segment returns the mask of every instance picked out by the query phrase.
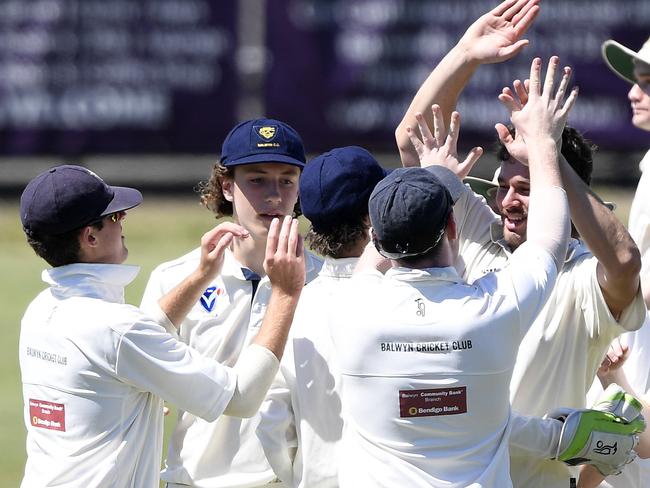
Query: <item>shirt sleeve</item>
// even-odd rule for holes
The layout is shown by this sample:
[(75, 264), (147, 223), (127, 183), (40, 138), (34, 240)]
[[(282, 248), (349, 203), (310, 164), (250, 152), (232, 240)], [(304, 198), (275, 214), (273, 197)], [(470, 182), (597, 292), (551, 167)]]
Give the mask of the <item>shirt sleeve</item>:
[(115, 370), (118, 377), (143, 391), (149, 391), (182, 409), (209, 421), (214, 420), (223, 413), (233, 394), (236, 384), (236, 375), (233, 370), (209, 358), (203, 357), (196, 351), (177, 340), (159, 325), (144, 318), (134, 323), (131, 328), (119, 338)]
[(527, 241), (514, 252), (503, 269), (484, 276), (474, 283), (493, 295), (499, 294), (513, 298), (519, 314), (519, 324), (522, 337), (528, 330), (550, 297), (554, 285), (557, 278), (557, 268), (552, 255), (542, 247), (534, 243)]
[(146, 313), (160, 325), (169, 333), (175, 337), (179, 337), (177, 329), (161, 308), (158, 302), (166, 292), (163, 288), (160, 269), (156, 268), (151, 274), (146, 286), (140, 306), (140, 309)]
[(280, 480), (287, 486), (293, 486), (293, 463), (297, 445), (297, 434), (289, 384), (286, 377), (288, 364), (285, 360), (286, 356), (284, 356), (280, 369), (260, 409), (261, 420), (256, 432), (271, 467)]
[(511, 412), (510, 422), (511, 426), (509, 441), (510, 450), (513, 455), (525, 455), (538, 457), (542, 459), (550, 459), (554, 457), (560, 440), (560, 436), (562, 428), (562, 422), (558, 420), (550, 418), (546, 419), (522, 415), (515, 412)]
[(577, 261), (572, 267), (571, 272), (573, 279), (572, 287), (576, 290), (576, 294), (579, 298), (590, 337), (601, 337), (608, 342), (623, 332), (638, 330), (642, 325), (646, 316), (646, 309), (640, 287), (633, 300), (623, 311), (618, 320), (613, 316), (607, 305), (598, 280), (597, 270), (598, 260), (591, 255)]

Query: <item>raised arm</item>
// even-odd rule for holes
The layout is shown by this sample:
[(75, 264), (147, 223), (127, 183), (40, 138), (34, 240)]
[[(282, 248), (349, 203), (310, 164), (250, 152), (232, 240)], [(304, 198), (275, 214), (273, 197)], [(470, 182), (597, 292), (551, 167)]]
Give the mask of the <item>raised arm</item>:
[(570, 73), (567, 67), (556, 91), (555, 87), (555, 77), (559, 61), (558, 56), (553, 56), (550, 60), (544, 81), (541, 80), (541, 61), (538, 57), (532, 61), (530, 75), (530, 90), (528, 102), (523, 106), (507, 95), (503, 94), (498, 98), (509, 108), (512, 122), (528, 149), (531, 192), (531, 199), (528, 223), (528, 241), (544, 247), (554, 256), (558, 271), (561, 268), (566, 254), (567, 240), (570, 228), (566, 195), (562, 188), (562, 182), (559, 165), (559, 142), (569, 113), (577, 97), (577, 90), (573, 90), (569, 96), (565, 99)]
[(205, 289), (220, 272), (223, 265), (225, 251), (231, 243), (234, 238), (248, 238), (248, 231), (239, 225), (228, 222), (224, 222), (202, 236), (201, 243), (201, 259), (197, 269), (169, 292), (159, 299), (158, 303), (162, 311), (173, 325), (178, 328), (188, 313), (201, 296)]
[(278, 219), (273, 219), (268, 233), (264, 267), (271, 284), (271, 296), (259, 331), (252, 344), (243, 351), (234, 369), (237, 373), (237, 385), (232, 398), (225, 411), (226, 414), (241, 417), (250, 417), (257, 412), (278, 370), (290, 328), (305, 280), (305, 265), (303, 244), (298, 229), (298, 221), (287, 216), (281, 224)]
[[(641, 258), (639, 250), (623, 224), (602, 202), (576, 173), (566, 160), (560, 154), (560, 171), (569, 202), (571, 219), (581, 237), (598, 261), (597, 270), (597, 278), (606, 303), (613, 316), (618, 318), (625, 308), (634, 300), (640, 285)], [(501, 140), (510, 154), (518, 160), (526, 161), (528, 157), (526, 145), (520, 139), (518, 134), (515, 140), (505, 127), (500, 125), (497, 129)], [(517, 97), (508, 88), (504, 88), (501, 97), (506, 100), (517, 100), (517, 106), (524, 106), (528, 100), (528, 94), (525, 85), (517, 80), (514, 85)]]
[(432, 128), (432, 115), (429, 109), (434, 103), (439, 105), (445, 124), (449, 123), (450, 117), (460, 94), (477, 68), (482, 64), (503, 62), (515, 56), (529, 43), (522, 37), (533, 22), (539, 12), (538, 0), (506, 0), (474, 22), (468, 29), (460, 40), (440, 62), (419, 89), (396, 130), (395, 135), (403, 166), (418, 166), (418, 155), (412, 147), (406, 128), (416, 126), (415, 113), (424, 113), (428, 124)]

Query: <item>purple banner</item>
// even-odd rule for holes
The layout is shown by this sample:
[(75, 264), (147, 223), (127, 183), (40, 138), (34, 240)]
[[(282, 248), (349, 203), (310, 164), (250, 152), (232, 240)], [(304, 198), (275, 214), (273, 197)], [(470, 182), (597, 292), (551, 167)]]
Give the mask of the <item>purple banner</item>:
[(234, 67), (236, 8), (235, 0), (210, 1), (206, 0), (4, 0), (0, 5), (0, 153), (13, 155), (34, 154), (82, 155), (86, 153), (218, 152), (221, 140), (235, 122), (236, 80)]
[[(269, 114), (293, 124), (303, 135), (308, 151), (320, 151), (334, 146), (357, 144), (376, 149), (393, 150), (395, 128), (420, 84), (471, 23), (495, 3), (482, 0), (298, 0), (272, 1), (268, 5), (268, 44), (272, 61), (267, 80), (267, 106)], [(604, 149), (624, 150), (647, 149), (650, 137), (630, 124), (631, 113), (626, 94), (631, 86), (609, 71), (601, 57), (600, 46), (605, 39), (613, 38), (637, 51), (650, 34), (650, 3), (646, 0), (543, 0), (540, 16), (527, 36), (532, 43), (520, 56), (504, 64), (480, 67), (459, 101), (459, 110), (463, 118), (463, 139), (466, 144), (490, 144), (494, 139), (493, 124), (508, 117), (496, 98), (503, 86), (515, 79), (527, 77), (532, 57), (559, 54), (562, 62), (575, 68), (574, 82), (580, 86), (580, 96), (569, 122)]]

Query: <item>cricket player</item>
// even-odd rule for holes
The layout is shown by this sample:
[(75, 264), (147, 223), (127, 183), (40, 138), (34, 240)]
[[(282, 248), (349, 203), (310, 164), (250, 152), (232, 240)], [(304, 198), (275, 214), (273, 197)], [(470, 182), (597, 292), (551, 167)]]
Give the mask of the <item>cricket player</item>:
[[(140, 192), (132, 188), (109, 186), (95, 174), (80, 166), (64, 165), (50, 169), (32, 180), (21, 195), (20, 216), (29, 245), (53, 268), (43, 271), (43, 279), (49, 286), (32, 301), (22, 319), (19, 352), (23, 388), (28, 457), (22, 487), (158, 487), (163, 428), (163, 399), (209, 421), (223, 414), (241, 416), (254, 414), (277, 370), (300, 291), (304, 282), (304, 263), (296, 221), (272, 222), (264, 266), (275, 288), (259, 333), (234, 369), (202, 356), (178, 340), (164, 308), (155, 310), (156, 320), (124, 302), (124, 287), (134, 279), (139, 268), (122, 264), (128, 255), (122, 225), (127, 211), (143, 201)], [(204, 235), (194, 277), (213, 274), (222, 259), (224, 243), (236, 237), (214, 230)], [(189, 290), (193, 283), (185, 282), (180, 284)]]
[[(614, 382), (625, 387), (627, 391), (635, 394), (644, 403), (644, 415), (650, 415), (650, 354), (647, 349), (650, 345), (650, 327), (646, 321), (644, 327), (613, 342), (598, 375), (603, 388)], [(606, 41), (602, 47), (602, 54), (609, 68), (620, 77), (632, 85), (627, 95), (632, 111), (632, 123), (636, 128), (650, 132), (650, 38), (637, 52), (613, 40)], [(650, 308), (650, 207), (648, 203), (647, 193), (650, 188), (650, 172), (646, 171), (650, 160), (649, 150), (639, 165), (642, 174), (631, 206), (628, 227), (630, 234), (640, 249), (642, 264), (641, 280), (646, 307)], [(581, 475), (581, 482), (584, 487), (600, 486), (604, 488), (642, 488), (650, 477), (650, 460), (639, 459), (623, 471), (621, 476), (608, 478), (599, 486), (598, 481), (603, 478), (592, 472), (590, 477), (583, 471)], [(639, 457), (650, 457), (650, 434), (645, 433), (640, 436)], [(600, 384), (595, 384), (589, 395), (596, 395), (601, 391)]]
[(575, 92), (565, 101), (563, 95), (567, 80), (564, 76), (556, 97), (553, 81), (558, 59), (552, 58), (542, 90), (540, 59), (535, 59), (531, 68), (531, 100), (513, 120), (530, 149), (531, 193), (530, 240), (513, 253), (511, 265), (468, 285), (453, 268), (457, 255), (457, 226), (452, 207), (452, 198), (445, 186), (424, 168), (397, 169), (375, 187), (368, 204), (374, 243), (381, 256), (390, 259), (393, 267), (384, 275), (371, 269), (352, 276), (339, 313), (331, 322), (332, 336), (342, 377), (341, 394), (347, 420), (342, 440), (339, 475), (340, 487), (444, 486), (451, 488), (473, 486), (512, 487), (508, 466), (508, 440), (511, 428), (508, 389), (520, 339), (548, 298), (567, 247), (569, 231), (568, 202), (559, 177), (557, 140), (576, 96)]
[[(645, 311), (639, 285), (639, 251), (622, 224), (588, 188), (591, 159), (583, 144), (578, 146), (572, 166), (562, 159), (560, 165), (563, 183), (569, 199), (572, 222), (580, 239), (572, 239), (552, 296), (522, 340), (510, 387), (510, 397), (513, 409), (518, 413), (537, 416), (559, 407), (585, 408), (585, 396), (607, 347), (613, 338), (625, 331), (638, 329), (643, 323)], [(495, 216), (480, 200), (469, 198), (467, 208), (456, 208), (459, 222), (459, 258), (455, 264), (461, 275), (471, 282), (487, 272), (504, 268), (515, 250), (530, 238), (530, 173), (524, 162), (532, 153), (519, 136), (513, 137), (504, 125), (498, 123), (497, 130), (506, 150), (501, 165), (496, 200), (501, 215)], [(400, 152), (406, 165), (417, 164), (418, 154), (411, 146), (407, 126), (428, 125), (422, 114), (439, 119), (438, 126), (449, 120), (458, 96), (480, 64), (508, 60), (512, 51), (503, 50), (503, 40), (520, 31), (521, 23), (538, 9), (535, 1), (517, 0), (505, 2), (477, 20), (435, 69), (419, 90), (396, 132)], [(512, 474), (515, 487), (563, 488), (569, 485), (572, 474), (564, 464), (532, 457), (512, 449)], [(521, 111), (526, 96), (524, 83), (514, 82), (514, 91), (508, 88), (499, 96), (514, 116)], [(586, 182), (573, 171), (577, 167), (585, 169)], [(524, 17), (514, 11), (518, 8), (528, 9)]]
[[(338, 487), (339, 449), (343, 425), (340, 389), (341, 380), (328, 326), (329, 319), (341, 305), (339, 293), (349, 279), (369, 239), (368, 199), (374, 186), (386, 173), (368, 151), (358, 147), (345, 147), (331, 150), (315, 158), (306, 165), (300, 180), (301, 207), (303, 213), (312, 223), (306, 238), (312, 247), (326, 258), (318, 277), (303, 290), (279, 372), (260, 410), (262, 419), (257, 431), (271, 466), (286, 486), (315, 488)], [(572, 436), (560, 420), (513, 416), (510, 442), (538, 457), (556, 458), (561, 438), (567, 446), (573, 444)], [(428, 168), (444, 183), (454, 200), (467, 192), (454, 173), (444, 167), (435, 165)], [(447, 138), (444, 133), (445, 144), (438, 153), (440, 158), (457, 160), (455, 138)], [(602, 426), (599, 420), (574, 431), (574, 438), (586, 438), (584, 430)], [(596, 444), (603, 432), (594, 431), (587, 435)], [(595, 462), (584, 456), (582, 462)]]
[(338, 458), (337, 451), (343, 426), (339, 388), (340, 381), (328, 327), (328, 318), (338, 303), (335, 297), (342, 284), (348, 281), (357, 262), (369, 240), (368, 199), (375, 185), (388, 174), (369, 152), (359, 146), (337, 148), (320, 155), (308, 162), (300, 178), (300, 198), (302, 213), (312, 222), (306, 238), (312, 249), (325, 257), (320, 274), (303, 291), (280, 371), (260, 410), (262, 418), (257, 431), (271, 465), (278, 476), (289, 487), (338, 487)]
[[(223, 143), (220, 162), (216, 164), (208, 183), (201, 186), (202, 203), (218, 217), (232, 216), (233, 222), (223, 222), (216, 228), (235, 229), (249, 236), (244, 239), (233, 239), (226, 247), (220, 272), (197, 284), (199, 294), (186, 293), (178, 285), (197, 268), (201, 251), (197, 249), (177, 259), (160, 265), (152, 272), (141, 303), (143, 310), (155, 310), (159, 305), (172, 310), (170, 319), (178, 329), (180, 339), (204, 355), (228, 366), (235, 366), (241, 359), (242, 353), (256, 336), (273, 292), (272, 284), (263, 266), (267, 237), (272, 220), (290, 215), (297, 209), (299, 177), (305, 161), (302, 141), (295, 130), (283, 122), (271, 119), (255, 119), (241, 123), (231, 130)], [(168, 487), (189, 486), (212, 488), (255, 487), (275, 483), (277, 479), (266, 458), (262, 446), (255, 434), (260, 415), (245, 420), (229, 416), (206, 420), (180, 407), (176, 425), (172, 434), (162, 479), (166, 481)], [(320, 268), (321, 262), (310, 253), (305, 253), (306, 280), (311, 282)]]

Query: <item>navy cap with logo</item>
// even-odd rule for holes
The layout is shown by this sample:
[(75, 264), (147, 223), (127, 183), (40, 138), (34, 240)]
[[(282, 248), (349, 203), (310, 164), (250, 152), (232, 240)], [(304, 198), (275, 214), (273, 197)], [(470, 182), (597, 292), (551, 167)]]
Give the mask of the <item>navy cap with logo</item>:
[(425, 254), (436, 246), (444, 233), (453, 205), (452, 197), (444, 184), (428, 170), (420, 168), (401, 168), (394, 171), (377, 184), (369, 199), (369, 215), (376, 238), (376, 244), (379, 251), (383, 256), (392, 259), (397, 259)]
[(331, 150), (316, 157), (305, 166), (300, 179), (300, 200), (302, 212), (310, 221), (315, 232), (325, 232), (341, 224), (352, 223), (368, 214), (368, 200), (375, 185), (388, 174), (367, 150), (356, 146), (349, 146)]
[(274, 162), (284, 163), (304, 167), (306, 160), (302, 140), (296, 131), (286, 123), (272, 119), (261, 118), (246, 121), (239, 124), (232, 129), (223, 142), (220, 162), (223, 166), (228, 167), (246, 164)]
[(20, 203), (20, 216), (24, 231), (29, 235), (59, 235), (84, 226), (113, 213), (130, 209), (142, 203), (142, 194), (137, 190), (132, 188), (107, 185), (99, 176), (84, 167), (72, 165), (62, 165), (50, 169), (40, 174), (28, 183), (21, 196)]

